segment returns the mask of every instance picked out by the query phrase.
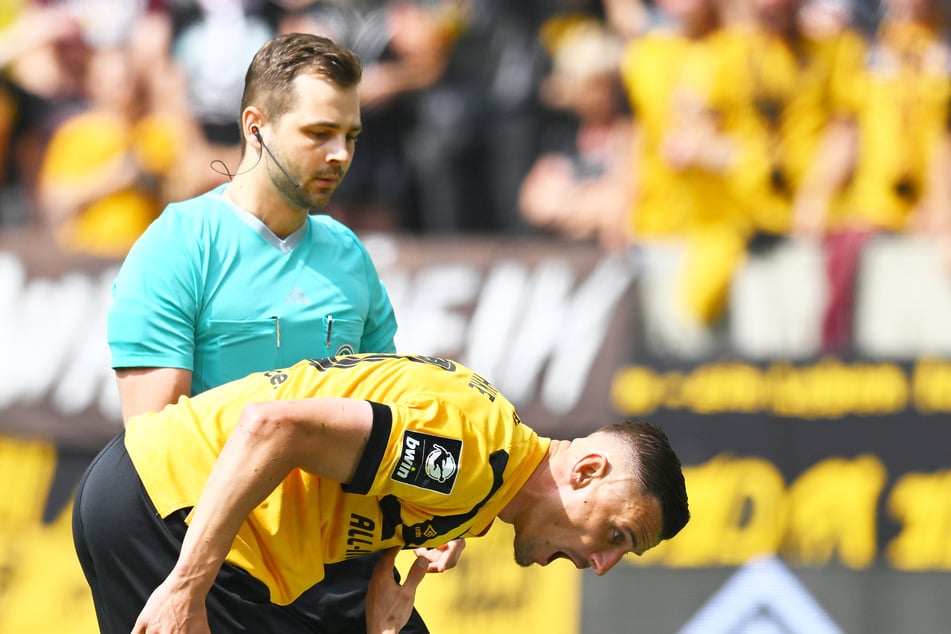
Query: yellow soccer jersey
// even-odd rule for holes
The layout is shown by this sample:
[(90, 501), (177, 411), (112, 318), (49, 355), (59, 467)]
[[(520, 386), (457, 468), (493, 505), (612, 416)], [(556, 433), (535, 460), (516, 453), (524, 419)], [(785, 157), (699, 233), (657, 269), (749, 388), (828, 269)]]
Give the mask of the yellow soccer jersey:
[(802, 38), (794, 42), (763, 31), (736, 27), (731, 31), (746, 49), (741, 61), (743, 66), (737, 74), (742, 82), (735, 89), (749, 99), (754, 108), (743, 110), (752, 120), (740, 124), (744, 131), (742, 168), (738, 171), (742, 198), (749, 207), (754, 226), (769, 233), (782, 234), (789, 230), (792, 200), (814, 162), (820, 139), (830, 119), (848, 111), (848, 105), (844, 102), (843, 93), (860, 68), (864, 46), (860, 36), (850, 30), (822, 39)]
[(742, 104), (736, 91), (736, 78), (730, 75), (740, 67), (735, 58), (742, 52), (735, 39), (722, 30), (696, 39), (660, 29), (629, 42), (624, 52), (621, 71), (625, 91), (639, 129), (639, 145), (637, 149), (636, 197), (631, 214), (631, 231), (636, 239), (680, 236), (685, 232), (723, 224), (731, 225), (740, 221), (740, 206), (727, 184), (731, 176), (698, 169), (678, 170), (670, 165), (662, 151), (668, 131), (694, 125), (701, 113), (717, 118), (722, 132), (732, 134)]
[(859, 131), (860, 151), (852, 182), (845, 196), (845, 222), (855, 219), (885, 230), (900, 231), (905, 229), (911, 210), (915, 208), (926, 185), (930, 166), (938, 144), (946, 133), (949, 107), (951, 103), (951, 49), (938, 33), (922, 25), (885, 23), (881, 28), (878, 40), (869, 48), (864, 68), (853, 84), (852, 97)]
[(345, 486), (296, 469), (247, 517), (226, 560), (243, 568), (270, 587), (272, 603), (288, 604), (323, 577), (323, 564), (344, 560), (397, 545), (408, 547), (441, 545), (455, 538), (481, 535), (543, 459), (550, 443), (521, 423), (513, 405), (482, 377), (456, 362), (428, 357), (381, 354), (365, 354), (299, 362), (290, 368), (254, 374), (169, 406), (161, 412), (141, 415), (128, 422), (124, 444), (160, 516), (194, 506), (216, 459), (246, 404), (257, 401), (330, 396), (371, 401), (374, 413), (373, 430), (352, 481)]
[[(74, 186), (96, 178), (99, 173), (131, 151), (142, 165), (156, 175), (166, 172), (174, 159), (176, 149), (170, 140), (178, 137), (172, 132), (175, 124), (159, 116), (148, 117), (132, 127), (108, 113), (96, 110), (79, 114), (65, 121), (52, 137), (44, 158), (41, 175), (44, 182)], [(92, 200), (64, 223), (57, 235), (62, 245), (69, 249), (94, 255), (112, 257), (124, 255), (135, 241), (161, 212), (161, 201), (144, 186), (131, 185)]]

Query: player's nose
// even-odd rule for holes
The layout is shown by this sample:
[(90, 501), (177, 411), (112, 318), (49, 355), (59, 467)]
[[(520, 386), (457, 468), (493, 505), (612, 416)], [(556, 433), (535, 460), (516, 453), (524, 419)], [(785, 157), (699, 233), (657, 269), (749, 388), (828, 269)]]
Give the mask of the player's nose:
[(621, 559), (625, 552), (624, 550), (616, 549), (614, 550), (595, 553), (590, 558), (591, 567), (595, 572), (599, 576), (603, 575), (616, 565)]

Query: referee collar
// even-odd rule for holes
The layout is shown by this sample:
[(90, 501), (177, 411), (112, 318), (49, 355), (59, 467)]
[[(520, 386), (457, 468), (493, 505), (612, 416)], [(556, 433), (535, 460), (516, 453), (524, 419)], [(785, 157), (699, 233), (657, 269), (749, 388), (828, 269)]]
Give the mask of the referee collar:
[(306, 220), (299, 228), (283, 239), (278, 237), (256, 216), (247, 210), (239, 206), (229, 199), (219, 195), (220, 199), (228, 205), (238, 218), (258, 234), (267, 242), (285, 254), (293, 250), (296, 245), (300, 243), (306, 233), (308, 224)]

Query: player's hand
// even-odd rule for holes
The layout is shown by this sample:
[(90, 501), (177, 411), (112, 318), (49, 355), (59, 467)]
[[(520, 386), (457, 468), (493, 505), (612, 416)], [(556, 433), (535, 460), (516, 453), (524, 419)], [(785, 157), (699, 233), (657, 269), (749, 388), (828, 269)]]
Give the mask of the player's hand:
[(395, 580), (393, 570), (400, 547), (394, 547), (385, 551), (376, 565), (368, 587), (366, 609), (367, 634), (397, 634), (408, 621), (412, 611), (417, 587), (427, 572), (428, 562), (425, 558), (417, 557), (407, 574), (402, 586)]
[(152, 594), (140, 613), (131, 634), (210, 634), (204, 596), (198, 597), (174, 589), (171, 581), (167, 580), (152, 593)]
[(428, 572), (443, 572), (454, 567), (461, 556), (466, 544), (464, 539), (457, 539), (436, 548), (419, 548), (413, 549), (418, 558), (424, 558), (428, 563)]

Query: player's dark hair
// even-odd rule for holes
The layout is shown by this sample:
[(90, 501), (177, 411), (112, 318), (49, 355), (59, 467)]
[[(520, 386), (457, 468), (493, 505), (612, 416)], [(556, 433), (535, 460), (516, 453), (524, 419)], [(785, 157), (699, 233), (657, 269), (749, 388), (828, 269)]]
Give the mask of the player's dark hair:
[(599, 431), (612, 435), (627, 443), (632, 452), (634, 476), (647, 494), (653, 496), (660, 502), (662, 515), (662, 539), (671, 539), (688, 523), (690, 516), (686, 488), (680, 460), (674, 451), (665, 432), (660, 427), (644, 422), (632, 421), (603, 426)]
[(362, 65), (356, 54), (325, 37), (301, 33), (290, 33), (275, 37), (263, 45), (255, 55), (247, 69), (241, 107), (241, 113), (250, 105), (258, 107), (266, 116), (276, 119), (289, 110), (296, 96), (290, 85), (296, 77), (303, 74), (312, 74), (323, 78), (342, 88), (350, 88), (358, 85), (362, 77)]

